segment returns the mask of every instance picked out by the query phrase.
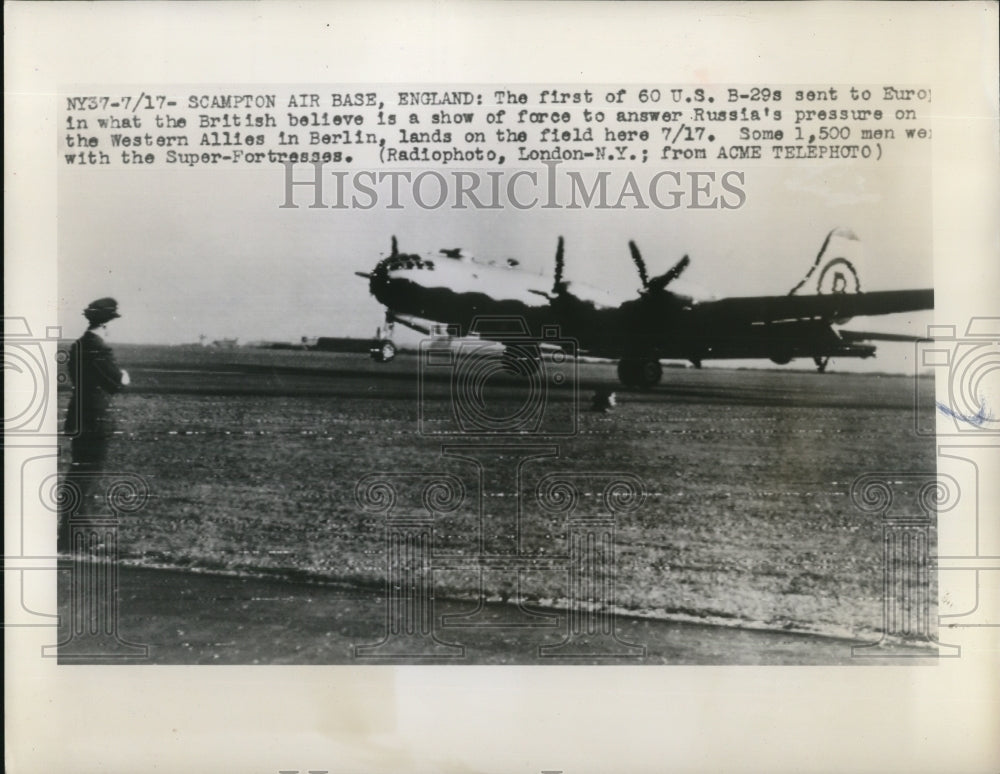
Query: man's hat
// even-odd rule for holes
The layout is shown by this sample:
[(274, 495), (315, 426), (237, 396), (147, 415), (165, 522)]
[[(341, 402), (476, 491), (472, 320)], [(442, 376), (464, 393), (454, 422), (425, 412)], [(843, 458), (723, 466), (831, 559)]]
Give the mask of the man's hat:
[(109, 297), (94, 300), (83, 312), (84, 316), (91, 322), (101, 323), (109, 321), (119, 317), (117, 301), (113, 298)]

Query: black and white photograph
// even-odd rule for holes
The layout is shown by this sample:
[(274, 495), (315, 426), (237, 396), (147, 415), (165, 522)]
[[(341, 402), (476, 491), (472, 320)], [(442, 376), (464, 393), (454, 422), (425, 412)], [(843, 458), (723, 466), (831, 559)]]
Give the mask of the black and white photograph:
[[(162, 718), (141, 734), (223, 740), (205, 759), (176, 747), (138, 762), (108, 727), (84, 746), (106, 749), (80, 770), (62, 750), (16, 753), (22, 770), (474, 771), (599, 771), (618, 759), (628, 770), (776, 770), (944, 769), (919, 743), (891, 758), (888, 742), (932, 721), (898, 716), (871, 756), (833, 743), (864, 723), (858, 698), (884, 680), (879, 714), (924, 684), (930, 698), (974, 678), (977, 733), (952, 758), (958, 770), (989, 771), (998, 697), (982, 664), (997, 647), (997, 532), (990, 505), (1000, 420), (1000, 311), (995, 307), (996, 99), (995, 26), (964, 53), (980, 86), (932, 68), (906, 41), (937, 26), (967, 31), (997, 10), (985, 4), (891, 20), (890, 7), (818, 5), (816, 21), (772, 4), (722, 4), (736, 14), (705, 17), (707, 4), (642, 5), (664, 36), (644, 26), (638, 4), (524, 4), (428, 5), (363, 10), (356, 4), (215, 7), (154, 4), (120, 14), (124, 30), (146, 30), (100, 59), (31, 76), (27, 49), (16, 47), (7, 104), (44, 117), (41, 144), (21, 119), (7, 156), (44, 191), (6, 205), (15, 233), (4, 266), (15, 290), (5, 305), (8, 665), (31, 662), (45, 685), (71, 684), (73, 697), (14, 721), (24, 734), (48, 714), (61, 728), (105, 682), (132, 724), (139, 691), (163, 691)], [(818, 747), (834, 756), (812, 761), (805, 745), (703, 751), (714, 732), (733, 742), (776, 712), (783, 741), (830, 711), (844, 713)], [(544, 731), (546, 719), (618, 692), (571, 750)], [(53, 16), (15, 3), (13, 35), (35, 40), (28, 23), (70, 34)], [(69, 5), (97, 41), (112, 30), (110, 9)], [(331, 731), (309, 738), (314, 721), (265, 720), (300, 702), (305, 715), (328, 712)], [(652, 747), (662, 722), (675, 724), (664, 759)], [(630, 713), (641, 715), (627, 744), (614, 738)], [(491, 731), (463, 709), (476, 694)], [(228, 22), (246, 38), (208, 43)], [(256, 759), (252, 728), (276, 740)], [(523, 759), (507, 737), (532, 728)], [(203, 698), (185, 722), (185, 686)]]
[[(501, 154), (519, 152), (489, 135), (494, 167), (451, 163), (353, 168), (376, 155), (365, 145), (343, 146), (358, 159), (197, 168), (105, 164), (60, 169), (60, 327), (88, 331), (68, 348), (64, 420), (84, 428), (68, 441), (65, 530), (85, 520), (66, 553), (85, 563), (114, 549), (118, 559), (117, 637), (146, 643), (152, 663), (859, 663), (851, 649), (890, 639), (903, 656), (936, 655), (935, 592), (925, 564), (898, 581), (913, 587), (892, 611), (908, 621), (884, 621), (882, 519), (861, 476), (886, 470), (912, 477), (907, 488), (935, 484), (933, 436), (918, 435), (914, 416), (934, 411), (931, 390), (913, 392), (932, 307), (929, 145), (883, 139), (883, 163), (860, 158), (874, 144), (812, 141), (815, 148), (859, 158), (817, 162), (716, 159), (737, 151), (772, 154), (773, 142), (721, 144), (732, 114), (785, 113), (779, 120), (736, 120), (757, 134), (820, 130), (812, 122), (792, 123), (803, 93), (850, 100), (849, 89), (747, 88), (746, 106), (711, 111), (687, 100), (726, 104), (734, 88), (649, 89), (667, 111), (636, 109), (644, 90), (631, 85), (596, 94), (623, 100), (621, 110), (539, 106), (552, 93), (594, 100), (593, 89), (519, 87), (538, 115), (576, 123), (574, 130), (594, 134), (584, 114), (670, 113), (700, 159), (642, 164), (661, 144), (560, 143), (569, 160), (507, 165)], [(295, 127), (357, 116), (384, 158), (441, 144), (396, 146), (400, 135), (442, 136), (418, 128), (471, 118), (483, 131), (451, 131), (450, 154), (468, 153), (464, 137), (483, 134), (511, 97), (504, 89), (403, 87), (361, 93), (368, 106), (305, 111), (301, 104), (359, 101), (337, 84), (307, 93), (165, 91), (161, 124), (279, 122)], [(126, 474), (131, 494), (146, 501), (116, 523), (114, 546), (105, 538), (107, 513), (77, 474), (106, 488)], [(99, 123), (153, 123), (143, 107), (116, 121), (116, 112), (67, 110), (67, 141), (104, 136)], [(934, 510), (903, 492), (892, 518), (928, 521), (913, 537), (928, 562), (935, 540)], [(217, 133), (200, 129), (155, 135), (199, 148)], [(240, 139), (307, 137), (317, 130), (261, 130)], [(144, 127), (107, 131), (111, 143), (152, 136)], [(59, 600), (67, 622), (76, 590), (69, 572)], [(909, 127), (883, 118), (869, 134), (903, 134)], [(67, 641), (67, 657), (86, 658), (87, 645)]]

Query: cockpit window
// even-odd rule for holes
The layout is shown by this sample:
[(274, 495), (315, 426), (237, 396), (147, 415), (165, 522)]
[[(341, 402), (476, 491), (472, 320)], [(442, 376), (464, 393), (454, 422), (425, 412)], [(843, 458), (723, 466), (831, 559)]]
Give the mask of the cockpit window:
[(387, 259), (386, 268), (389, 271), (394, 271), (418, 269), (434, 269), (434, 261), (426, 260), (417, 255), (398, 255)]

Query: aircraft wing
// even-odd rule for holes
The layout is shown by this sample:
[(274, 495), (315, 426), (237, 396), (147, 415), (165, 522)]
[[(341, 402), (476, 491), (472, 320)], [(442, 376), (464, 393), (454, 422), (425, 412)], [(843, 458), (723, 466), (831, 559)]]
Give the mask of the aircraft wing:
[(398, 322), (411, 329), (425, 335), (431, 335), (432, 331), (430, 324), (426, 324), (416, 318), (405, 315), (390, 314), (386, 317), (391, 321)]
[(852, 330), (838, 329), (838, 334), (843, 341), (850, 342), (875, 341), (904, 342), (914, 343), (927, 340), (927, 336), (920, 336), (863, 331), (856, 331)]
[[(409, 315), (401, 315), (393, 313), (390, 316), (392, 321), (397, 322), (411, 329), (428, 336), (435, 336), (433, 329), (434, 323)], [(548, 342), (543, 339), (536, 339), (528, 337), (527, 339), (540, 350), (545, 353), (565, 352), (564, 348), (557, 343)], [(477, 336), (474, 340), (497, 343), (503, 345), (509, 343), (509, 339), (503, 337), (494, 336), (488, 335)], [(442, 336), (438, 335), (437, 338), (452, 338), (449, 336)], [(453, 337), (458, 341), (463, 337)], [(517, 336), (515, 340), (519, 341), (521, 337)]]
[(869, 316), (921, 310), (933, 308), (933, 289), (881, 291), (849, 294), (845, 293), (748, 297), (736, 297), (698, 303), (692, 310), (710, 324), (725, 323), (741, 324), (768, 323), (799, 320), (815, 320), (834, 321), (859, 316)]

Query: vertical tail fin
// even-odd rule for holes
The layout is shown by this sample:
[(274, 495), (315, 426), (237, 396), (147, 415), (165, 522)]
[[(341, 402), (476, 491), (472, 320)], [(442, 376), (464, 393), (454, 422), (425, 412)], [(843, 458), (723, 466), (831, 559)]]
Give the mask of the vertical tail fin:
[(843, 228), (835, 228), (828, 233), (813, 263), (802, 280), (789, 291), (789, 296), (797, 293), (808, 294), (858, 293), (861, 289), (858, 267), (861, 256), (861, 247), (860, 240), (851, 230)]

